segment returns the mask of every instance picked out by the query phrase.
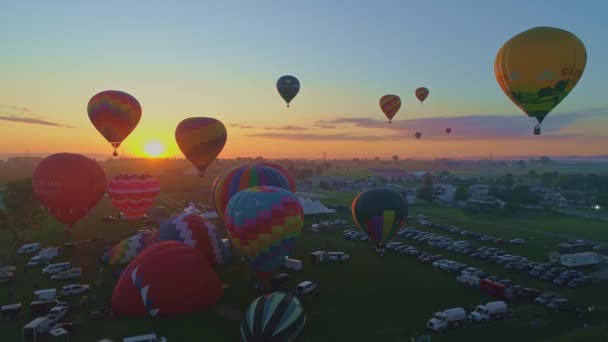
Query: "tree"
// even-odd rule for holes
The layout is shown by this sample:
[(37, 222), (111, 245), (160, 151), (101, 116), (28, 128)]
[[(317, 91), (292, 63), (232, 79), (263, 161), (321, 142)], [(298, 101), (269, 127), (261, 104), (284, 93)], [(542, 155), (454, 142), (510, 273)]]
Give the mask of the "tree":
[(456, 190), (454, 199), (457, 201), (466, 201), (470, 196), (467, 186), (459, 185)]
[(433, 198), (433, 176), (427, 174), (427, 175), (424, 176), (423, 182), (423, 186), (417, 189), (417, 197), (420, 199), (425, 199), (431, 201)]
[(318, 176), (322, 175), (323, 171), (323, 169), (322, 165), (317, 165), (315, 171), (316, 175)]
[(550, 158), (545, 156), (544, 156), (539, 159), (540, 164), (544, 166), (550, 164), (552, 162)]
[(396, 164), (398, 162), (399, 158), (397, 155), (394, 155), (392, 158), (392, 159)]
[(33, 189), (31, 177), (24, 179), (19, 179), (8, 183), (4, 195), (5, 210), (0, 210), (0, 230), (4, 230), (9, 233), (14, 241), (18, 240), (20, 235), (23, 230), (32, 228), (38, 225), (44, 217), (44, 213), (40, 204), (37, 199)]
[(511, 188), (514, 184), (514, 179), (512, 174), (510, 172), (503, 177), (503, 182), (504, 186)]
[(321, 181), (319, 184), (320, 188), (325, 190), (329, 190), (329, 183), (326, 181)]
[(526, 168), (525, 161), (523, 160), (519, 160), (518, 163), (518, 165), (520, 169), (524, 169)]
[(532, 180), (536, 180), (538, 176), (537, 172), (534, 170), (530, 170), (528, 173), (528, 177)]

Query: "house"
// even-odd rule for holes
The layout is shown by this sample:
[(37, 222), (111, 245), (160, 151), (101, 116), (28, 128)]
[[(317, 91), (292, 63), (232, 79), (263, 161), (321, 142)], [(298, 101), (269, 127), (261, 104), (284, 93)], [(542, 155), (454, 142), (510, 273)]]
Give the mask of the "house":
[(436, 199), (440, 202), (448, 203), (452, 203), (454, 200), (456, 191), (456, 187), (454, 185), (446, 184), (435, 184), (433, 190)]
[(384, 179), (388, 181), (404, 181), (413, 180), (417, 178), (410, 173), (405, 171), (394, 169), (385, 169), (387, 170), (379, 169), (371, 170), (376, 177)]

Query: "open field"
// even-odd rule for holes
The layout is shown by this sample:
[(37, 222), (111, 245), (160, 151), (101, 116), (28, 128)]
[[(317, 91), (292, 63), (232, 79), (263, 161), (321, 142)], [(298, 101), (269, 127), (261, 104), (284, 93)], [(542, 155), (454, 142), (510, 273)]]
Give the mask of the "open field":
[[(303, 280), (313, 280), (319, 284), (321, 293), (318, 297), (305, 298), (303, 302), (307, 315), (307, 325), (299, 341), (405, 341), (415, 334), (423, 332), (426, 321), (435, 310), (457, 306), (470, 307), (493, 299), (455, 282), (455, 274), (441, 271), (409, 257), (390, 254), (380, 258), (367, 243), (346, 241), (339, 231), (314, 234), (305, 229), (293, 256), (304, 261), (303, 273), (292, 273), (291, 287)], [(88, 312), (100, 306), (111, 294), (114, 281), (107, 266), (100, 274), (96, 270), (96, 261), (105, 247), (131, 234), (136, 229), (123, 223), (109, 224), (99, 221), (102, 216), (117, 213), (105, 199), (94, 211), (74, 228), (73, 239), (82, 243), (80, 248), (66, 254), (61, 258), (86, 267), (83, 283), (91, 283), (99, 278), (103, 285), (91, 293), (89, 306), (84, 309), (75, 309), (70, 318), (79, 323), (72, 338), (77, 341), (95, 341), (105, 337), (115, 339), (154, 331), (172, 341), (189, 341), (195, 337), (210, 341), (239, 341), (239, 321), (223, 313), (228, 309), (240, 312), (257, 296), (251, 282), (252, 272), (238, 259), (217, 268), (222, 280), (230, 285), (219, 305), (205, 312), (171, 317), (145, 318), (117, 318), (95, 321), (88, 319)], [(531, 242), (524, 246), (506, 246), (508, 250), (537, 259), (544, 255), (543, 245), (559, 238), (543, 235), (555, 232), (577, 236), (583, 233), (596, 240), (608, 241), (601, 228), (584, 219), (556, 217), (520, 217), (472, 216), (456, 209), (417, 204), (411, 208), (412, 216), (423, 212), (436, 222), (449, 222), (467, 229), (505, 237), (522, 237)], [(581, 330), (582, 322), (574, 319), (573, 314), (548, 312), (543, 308), (516, 301), (512, 304), (517, 318), (457, 330), (433, 337), (433, 341), (514, 341), (540, 341), (574, 330)], [(508, 272), (492, 264), (444, 251), (435, 250), (438, 254), (481, 267), (491, 273), (544, 290), (559, 291), (580, 305), (595, 304), (597, 312), (587, 320), (595, 327), (608, 310), (604, 284), (595, 284), (582, 291), (564, 290), (550, 284)], [(8, 288), (12, 286), (17, 299), (24, 303), (29, 302), (35, 282), (41, 288), (66, 285), (39, 276), (39, 269), (29, 269), (25, 276), (22, 265), (28, 258), (19, 257), (12, 260), (19, 268), (19, 276), (15, 283), (0, 283), (0, 304), (8, 303)], [(63, 239), (62, 228), (50, 218), (41, 230), (26, 232), (24, 239), (58, 245)], [(311, 265), (308, 255), (313, 250), (328, 250), (345, 251), (353, 259), (346, 263)], [(0, 336), (7, 341), (20, 341), (20, 328), (32, 319), (27, 311), (20, 321), (1, 321)], [(177, 213), (184, 201), (176, 194), (163, 194), (158, 201), (169, 210)], [(350, 204), (353, 194), (342, 194), (322, 201), (327, 204)], [(545, 326), (530, 328), (529, 321), (537, 315), (542, 315)], [(5, 257), (9, 246), (0, 235), (0, 257)], [(532, 232), (508, 229), (500, 225), (516, 226)], [(351, 219), (346, 212), (337, 217)], [(433, 247), (421, 246), (423, 250), (433, 251)], [(313, 222), (308, 218), (305, 228)]]

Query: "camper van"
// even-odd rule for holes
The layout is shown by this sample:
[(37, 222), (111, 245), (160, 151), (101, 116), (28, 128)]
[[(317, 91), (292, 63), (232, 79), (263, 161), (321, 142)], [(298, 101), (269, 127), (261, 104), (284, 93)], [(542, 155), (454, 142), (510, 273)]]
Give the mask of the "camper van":
[(167, 342), (167, 339), (164, 337), (159, 337), (155, 334), (145, 334), (147, 335), (143, 335), (132, 337), (125, 338), (124, 337), (123, 342)]
[(24, 341), (36, 341), (40, 340), (42, 336), (50, 330), (52, 324), (51, 320), (47, 317), (38, 317), (23, 327), (23, 331), (22, 332)]
[(42, 271), (43, 274), (49, 274), (51, 275), (63, 272), (71, 268), (71, 263), (69, 262), (64, 262), (60, 263), (52, 264), (44, 268)]
[(34, 301), (42, 301), (51, 300), (56, 298), (56, 290), (57, 289), (54, 288), (50, 289), (38, 290), (34, 292)]
[(17, 251), (17, 254), (28, 254), (32, 253), (37, 252), (41, 249), (41, 247), (40, 243), (29, 243), (31, 244), (26, 244), (21, 246)]

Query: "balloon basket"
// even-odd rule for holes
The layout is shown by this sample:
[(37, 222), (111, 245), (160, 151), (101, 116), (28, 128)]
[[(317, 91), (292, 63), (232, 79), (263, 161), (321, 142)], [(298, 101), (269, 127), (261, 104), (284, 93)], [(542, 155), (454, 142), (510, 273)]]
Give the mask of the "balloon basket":
[(536, 126), (534, 129), (534, 135), (539, 135), (541, 134), (541, 130), (539, 126)]

